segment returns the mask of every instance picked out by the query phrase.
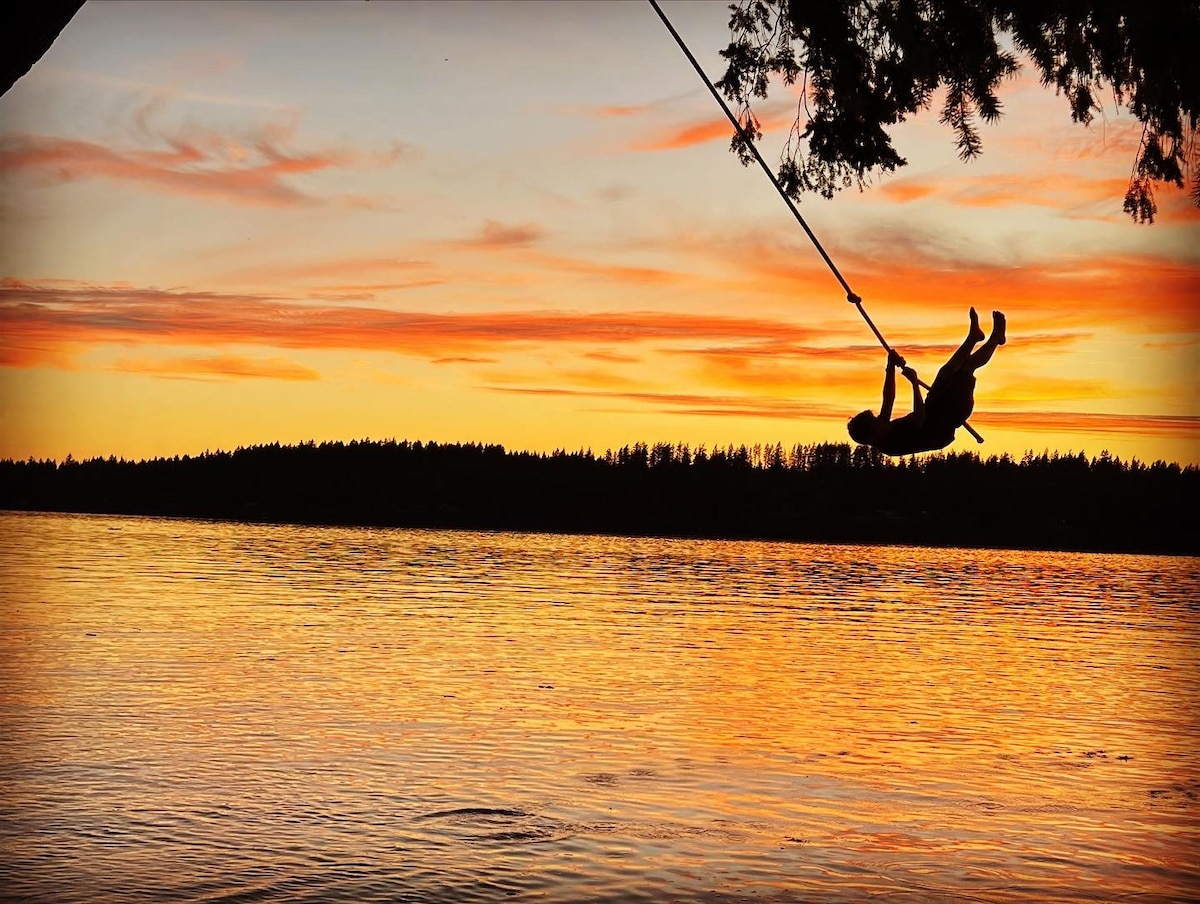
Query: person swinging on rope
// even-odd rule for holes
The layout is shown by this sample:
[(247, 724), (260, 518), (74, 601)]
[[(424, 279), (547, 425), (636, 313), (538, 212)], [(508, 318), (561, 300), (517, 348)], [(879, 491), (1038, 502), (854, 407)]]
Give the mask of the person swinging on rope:
[[(974, 346), (986, 338), (973, 306), (970, 310), (970, 329), (965, 340), (938, 373), (924, 400), (917, 374), (894, 350), (890, 348), (879, 415), (867, 409), (850, 419), (847, 426), (850, 436), (858, 443), (872, 446), (886, 454), (896, 456), (941, 449), (953, 442), (956, 429), (964, 425), (972, 412), (974, 403), (975, 371), (988, 363), (998, 346), (1006, 344), (1006, 322), (1004, 314), (994, 310), (992, 335), (976, 350)], [(898, 366), (913, 388), (913, 411), (893, 420), (891, 416), (896, 394), (895, 370)]]

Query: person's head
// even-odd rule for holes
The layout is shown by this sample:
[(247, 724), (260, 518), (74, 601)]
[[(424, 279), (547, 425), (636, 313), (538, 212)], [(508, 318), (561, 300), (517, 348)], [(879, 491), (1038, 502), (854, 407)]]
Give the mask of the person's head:
[(877, 430), (878, 418), (871, 410), (864, 410), (850, 419), (847, 424), (847, 428), (850, 435), (858, 444), (870, 444), (874, 441)]

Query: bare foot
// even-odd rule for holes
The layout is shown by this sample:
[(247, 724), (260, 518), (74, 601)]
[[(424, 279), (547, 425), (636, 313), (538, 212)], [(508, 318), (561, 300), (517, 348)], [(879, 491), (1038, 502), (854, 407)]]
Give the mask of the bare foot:
[(1006, 319), (1004, 314), (998, 311), (993, 311), (993, 331), (992, 335), (997, 345), (1004, 345), (1006, 342)]
[(981, 341), (986, 337), (980, 326), (977, 313), (973, 307), (970, 308), (970, 327), (968, 337), (969, 341), (973, 343)]

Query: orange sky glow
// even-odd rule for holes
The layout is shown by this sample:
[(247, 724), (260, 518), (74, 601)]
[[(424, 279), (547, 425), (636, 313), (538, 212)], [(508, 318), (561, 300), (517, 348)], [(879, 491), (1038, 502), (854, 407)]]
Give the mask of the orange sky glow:
[[(637, 441), (703, 444), (846, 441), (845, 419), (878, 403), (885, 355), (761, 172), (741, 167), (728, 148), (729, 126), (645, 3), (87, 3), (41, 62), (0, 101), (0, 457), (166, 456), (263, 442), (387, 437), (495, 443), (538, 450), (614, 447)], [(1120, 210), (1137, 135), (1133, 120), (1110, 107), (1088, 129), (1071, 123), (1066, 100), (1040, 88), (1028, 69), (1003, 88), (1004, 120), (983, 130), (983, 158), (964, 165), (934, 112), (895, 129), (896, 146), (911, 164), (865, 190), (803, 200), (801, 210), (884, 334), (928, 382), (965, 333), (968, 307), (1008, 313), (1010, 342), (980, 374), (973, 425), (987, 438), (981, 447), (962, 431), (953, 448), (1000, 454), (1059, 449), (1200, 464), (1200, 214), (1179, 190), (1159, 189), (1159, 222), (1137, 227)], [(677, 1), (663, 4), (712, 76), (727, 38), (725, 5)], [(761, 110), (766, 157), (775, 158), (796, 102), (781, 85)]]

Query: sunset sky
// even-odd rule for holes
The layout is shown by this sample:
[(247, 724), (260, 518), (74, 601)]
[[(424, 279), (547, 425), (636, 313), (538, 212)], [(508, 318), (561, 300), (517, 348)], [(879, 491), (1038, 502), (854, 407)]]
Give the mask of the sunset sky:
[[(365, 438), (487, 442), (538, 450), (616, 447), (637, 441), (703, 444), (846, 441), (846, 418), (878, 403), (885, 356), (761, 171), (742, 167), (728, 149), (729, 125), (646, 2), (326, 3), (120, 3), (89, 0), (41, 61), (0, 103), (0, 457), (166, 456), (263, 442)], [(1160, 188), (1158, 223), (1137, 227), (1120, 209), (1141, 126), (1110, 104), (1088, 129), (1028, 69), (1003, 88), (1004, 121), (983, 129), (983, 158), (959, 163), (951, 134), (930, 111), (892, 133), (909, 166), (864, 191), (803, 200), (801, 210), (884, 334), (928, 380), (965, 333), (969, 305), (1009, 314), (1009, 343), (980, 374), (973, 424), (988, 440), (980, 447), (962, 430), (953, 448), (992, 453), (1055, 449), (1200, 463), (1200, 214), (1180, 191)], [(719, 76), (728, 35), (725, 3), (675, 1), (662, 4), (711, 76)], [(782, 85), (760, 109), (768, 130), (763, 152), (774, 161), (796, 100)]]

